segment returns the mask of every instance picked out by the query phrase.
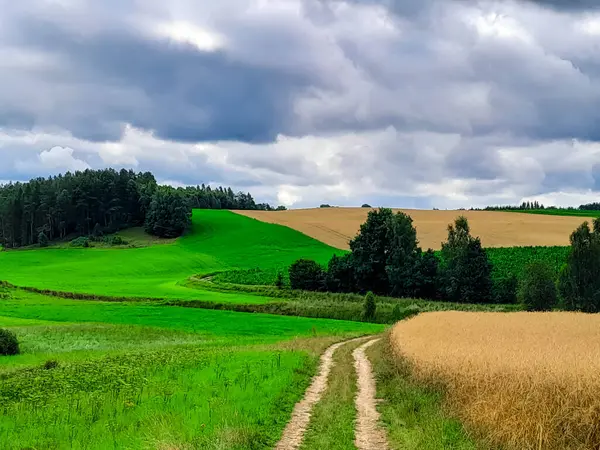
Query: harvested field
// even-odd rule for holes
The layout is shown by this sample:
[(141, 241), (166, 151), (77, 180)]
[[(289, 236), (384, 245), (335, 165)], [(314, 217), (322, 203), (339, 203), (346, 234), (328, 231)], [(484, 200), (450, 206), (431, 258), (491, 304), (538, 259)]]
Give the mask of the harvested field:
[[(541, 246), (558, 246), (569, 245), (569, 235), (587, 218), (490, 211), (477, 211), (415, 210), (403, 209), (414, 221), (420, 243), (423, 248), (439, 249), (447, 237), (447, 226), (460, 214), (468, 218), (472, 234), (481, 237), (484, 247)], [(237, 213), (266, 222), (280, 224), (297, 230), (320, 241), (341, 249), (348, 249), (348, 241), (354, 237), (367, 216), (369, 208), (318, 208), (271, 212), (263, 211), (236, 211)]]
[(423, 383), (444, 387), (448, 409), (459, 417), (474, 434), (486, 440), (486, 448), (501, 447), (514, 450), (533, 449), (600, 449), (600, 316), (577, 313), (490, 313), (436, 312), (423, 314), (395, 326), (391, 335), (396, 354), (408, 362), (414, 376)]

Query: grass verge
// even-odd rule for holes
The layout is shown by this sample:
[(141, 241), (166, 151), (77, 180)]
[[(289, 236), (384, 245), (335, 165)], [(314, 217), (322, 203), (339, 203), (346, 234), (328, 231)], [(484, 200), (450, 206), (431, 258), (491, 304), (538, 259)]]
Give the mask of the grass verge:
[(377, 397), (383, 399), (379, 407), (381, 418), (387, 428), (390, 449), (415, 450), (474, 450), (478, 448), (464, 430), (460, 422), (450, 417), (443, 411), (442, 404), (443, 397), (441, 393), (429, 388), (424, 387), (412, 379), (409, 367), (395, 358), (389, 339), (389, 333), (384, 338), (367, 350), (367, 354), (373, 366), (377, 383)]

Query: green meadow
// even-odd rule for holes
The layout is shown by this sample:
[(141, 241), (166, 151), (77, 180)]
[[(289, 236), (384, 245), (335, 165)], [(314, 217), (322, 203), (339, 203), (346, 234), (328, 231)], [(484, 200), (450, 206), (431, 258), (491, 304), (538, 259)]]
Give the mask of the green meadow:
[(320, 351), (334, 340), (381, 332), (383, 326), (371, 324), (162, 306), (150, 303), (114, 303), (57, 299), (14, 289), (0, 301), (0, 326), (12, 330), (20, 339), (21, 355), (0, 357), (0, 440), (3, 449), (46, 448), (110, 449), (115, 448), (168, 448), (247, 449), (272, 447), (277, 440), (295, 403), (300, 399), (316, 367)]
[(244, 303), (260, 303), (268, 300), (260, 297), (241, 294), (231, 295), (188, 288), (183, 286), (189, 277), (231, 270), (260, 268), (271, 273), (283, 270), (298, 258), (311, 258), (325, 264), (334, 253), (342, 252), (289, 228), (261, 222), (228, 211), (208, 210), (194, 210), (192, 228), (186, 235), (170, 243), (139, 248), (57, 248), (5, 251), (0, 253), (0, 279), (16, 285), (61, 291), (110, 296), (201, 300), (210, 301)]

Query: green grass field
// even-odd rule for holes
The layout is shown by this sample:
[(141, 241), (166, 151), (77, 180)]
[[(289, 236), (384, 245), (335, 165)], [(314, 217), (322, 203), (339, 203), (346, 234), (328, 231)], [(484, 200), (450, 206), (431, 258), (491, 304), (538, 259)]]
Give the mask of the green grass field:
[(168, 448), (247, 449), (272, 447), (288, 419), (294, 404), (302, 395), (316, 367), (318, 353), (333, 340), (380, 332), (383, 328), (378, 325), (350, 322), (227, 312), (140, 304), (65, 300), (19, 291), (11, 291), (9, 297), (0, 300), (0, 327), (7, 327), (16, 333), (20, 341), (22, 355), (0, 357), (0, 440), (3, 449), (44, 448)]
[(554, 209), (548, 208), (547, 209), (531, 210), (506, 210), (509, 212), (513, 212), (533, 214), (550, 215), (564, 216), (587, 217), (589, 218), (600, 217), (600, 211), (594, 210), (558, 209)]
[(80, 249), (70, 248), (9, 251), (0, 252), (0, 278), (16, 285), (63, 291), (111, 296), (194, 299), (209, 301), (248, 303), (264, 302), (269, 300), (263, 298), (241, 294), (234, 295), (188, 289), (182, 285), (190, 276), (234, 269), (250, 269), (258, 267), (273, 272), (285, 268), (295, 260), (302, 257), (310, 258), (325, 263), (337, 250), (287, 227), (260, 222), (228, 211), (195, 210), (193, 216), (193, 226), (188, 234), (172, 243), (139, 248), (98, 248)]

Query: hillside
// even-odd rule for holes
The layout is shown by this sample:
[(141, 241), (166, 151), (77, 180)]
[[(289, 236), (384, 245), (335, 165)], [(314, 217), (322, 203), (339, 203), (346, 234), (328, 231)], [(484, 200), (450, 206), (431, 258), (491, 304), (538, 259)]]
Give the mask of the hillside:
[[(424, 248), (439, 249), (447, 237), (447, 226), (460, 214), (468, 218), (472, 234), (481, 238), (484, 247), (542, 246), (564, 246), (569, 244), (569, 237), (573, 230), (587, 218), (508, 212), (489, 211), (427, 210), (394, 209), (397, 211), (403, 211), (413, 218), (420, 244)], [(339, 249), (348, 249), (348, 241), (355, 236), (368, 214), (369, 208), (322, 208), (318, 209), (301, 209), (275, 212), (259, 211), (235, 211), (239, 214), (267, 222), (287, 226)]]
[(304, 257), (326, 262), (337, 250), (289, 228), (265, 223), (225, 211), (215, 210), (194, 210), (192, 228), (188, 234), (172, 243), (140, 248), (83, 248), (19, 250), (0, 252), (0, 279), (21, 286), (100, 295), (209, 300), (217, 300), (222, 302), (253, 303), (264, 301), (261, 297), (240, 294), (232, 295), (188, 289), (178, 284), (195, 274), (208, 274), (219, 271), (234, 269), (251, 269), (259, 266), (263, 269), (284, 268), (296, 259)]

